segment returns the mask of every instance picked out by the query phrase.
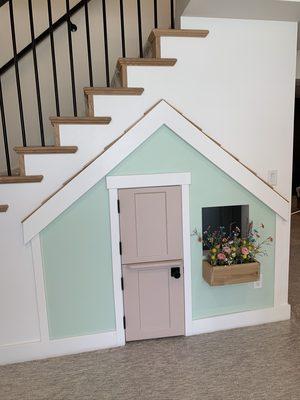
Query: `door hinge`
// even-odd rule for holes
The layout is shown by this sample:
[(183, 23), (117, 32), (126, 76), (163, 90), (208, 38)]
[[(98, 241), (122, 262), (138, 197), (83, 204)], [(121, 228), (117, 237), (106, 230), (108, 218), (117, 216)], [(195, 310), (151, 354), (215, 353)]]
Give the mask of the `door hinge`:
[(119, 250), (121, 256), (122, 254), (122, 243), (120, 240), (119, 245)]
[(122, 276), (121, 278), (121, 288), (123, 292), (124, 290), (124, 280)]
[(125, 330), (126, 328), (126, 319), (124, 315), (123, 317), (123, 326)]
[(117, 202), (117, 206), (118, 214), (120, 214), (120, 201), (118, 198)]

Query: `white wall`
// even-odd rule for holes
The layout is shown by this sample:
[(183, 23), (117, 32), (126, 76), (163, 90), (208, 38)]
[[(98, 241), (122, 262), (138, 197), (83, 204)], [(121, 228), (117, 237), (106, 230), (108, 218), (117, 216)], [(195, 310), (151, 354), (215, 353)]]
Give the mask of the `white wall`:
[(200, 125), (213, 136), (265, 179), (268, 179), (268, 170), (278, 170), (278, 190), (289, 199), (291, 190), (294, 108), (296, 66), (297, 24), (292, 22), (242, 20), (182, 17), (181, 24), (182, 28), (209, 29), (210, 33), (205, 48), (199, 56), (199, 61), (195, 56), (193, 74), (201, 75), (192, 97), (194, 112)]

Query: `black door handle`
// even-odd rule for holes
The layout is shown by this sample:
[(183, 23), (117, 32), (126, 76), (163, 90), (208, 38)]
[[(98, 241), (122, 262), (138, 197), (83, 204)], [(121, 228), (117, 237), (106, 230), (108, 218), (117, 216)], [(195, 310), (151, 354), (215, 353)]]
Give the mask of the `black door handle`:
[(171, 277), (176, 278), (174, 279), (179, 279), (181, 277), (180, 268), (181, 267), (172, 267), (171, 270)]

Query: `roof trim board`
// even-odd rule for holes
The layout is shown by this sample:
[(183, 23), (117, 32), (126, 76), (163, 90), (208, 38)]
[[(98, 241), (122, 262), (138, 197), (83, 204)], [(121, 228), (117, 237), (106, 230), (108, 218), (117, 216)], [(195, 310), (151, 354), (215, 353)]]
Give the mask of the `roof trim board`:
[(27, 243), (83, 195), (144, 142), (163, 125), (167, 126), (195, 149), (269, 207), (286, 221), (290, 217), (290, 203), (253, 172), (203, 132), (182, 114), (165, 101), (161, 100), (124, 134), (109, 147), (71, 179), (59, 190), (23, 221), (23, 232), (25, 244)]

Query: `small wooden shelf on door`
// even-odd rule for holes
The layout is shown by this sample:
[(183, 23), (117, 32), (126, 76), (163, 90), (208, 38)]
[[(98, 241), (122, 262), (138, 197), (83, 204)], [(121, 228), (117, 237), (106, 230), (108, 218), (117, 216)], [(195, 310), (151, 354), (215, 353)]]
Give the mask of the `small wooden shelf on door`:
[(211, 265), (208, 261), (204, 260), (203, 263), (203, 277), (206, 282), (211, 286), (217, 286), (255, 282), (260, 279), (260, 263), (256, 262), (244, 264), (236, 264), (228, 266), (215, 266)]

